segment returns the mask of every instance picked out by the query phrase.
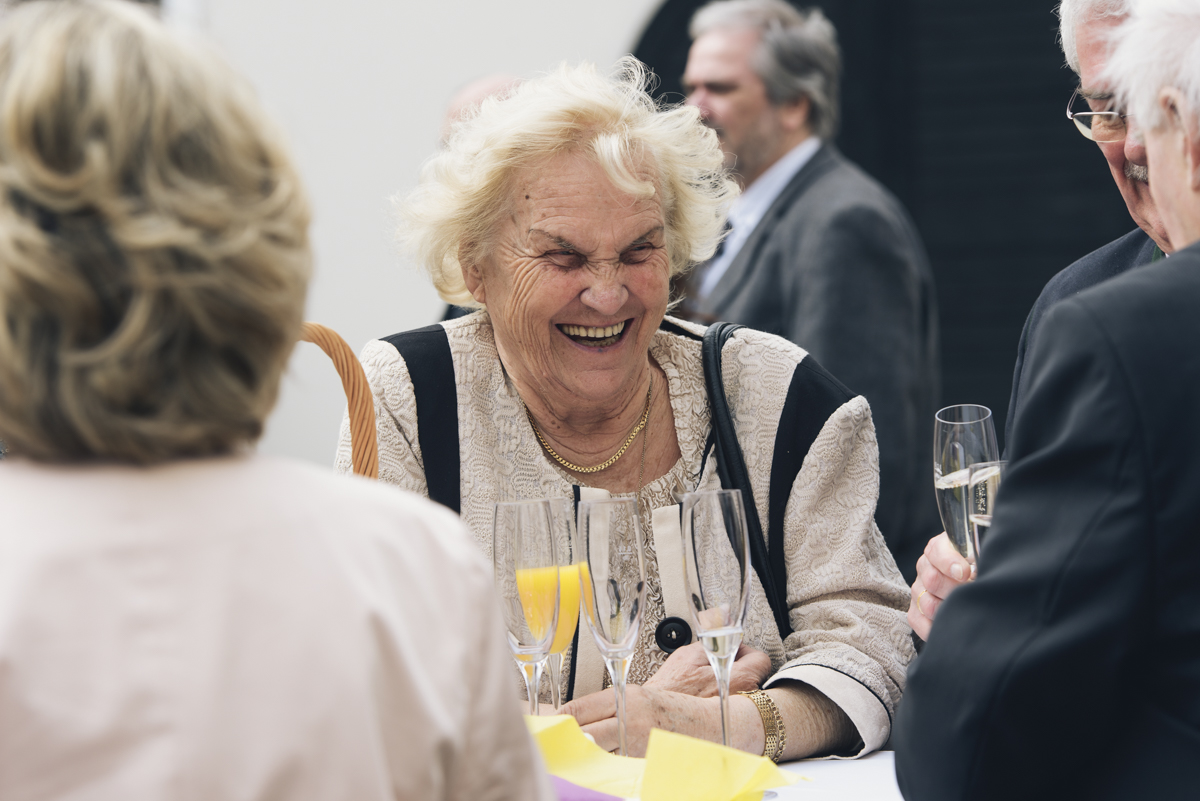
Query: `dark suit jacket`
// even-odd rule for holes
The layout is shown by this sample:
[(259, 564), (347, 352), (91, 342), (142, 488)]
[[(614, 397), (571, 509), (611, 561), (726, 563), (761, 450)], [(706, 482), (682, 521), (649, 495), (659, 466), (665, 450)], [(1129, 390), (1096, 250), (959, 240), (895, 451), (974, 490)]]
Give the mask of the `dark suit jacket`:
[(710, 294), (694, 306), (701, 316), (732, 321), (785, 337), (809, 351), (815, 359), (854, 392), (864, 395), (870, 404), (879, 442), (881, 486), (876, 520), (907, 581), (913, 581), (916, 563), (928, 539), (941, 530), (932, 489), (932, 429), (939, 389), (937, 311), (932, 275), (921, 241), (901, 204), (880, 185), (826, 143), (786, 186)]
[(1155, 249), (1155, 242), (1138, 227), (1133, 231), (1079, 259), (1055, 275), (1046, 285), (1029, 313), (1020, 338), (1005, 426), (1005, 445), (1007, 451), (1011, 436), (1016, 412), (1023, 399), (1025, 355), (1036, 334), (1042, 318), (1051, 306), (1082, 291), (1134, 268), (1151, 263)]
[(1029, 353), (1027, 398), (1014, 424), (1011, 463), (997, 502), (992, 530), (982, 544), (977, 580), (959, 589), (940, 607), (929, 641), (911, 671), (893, 734), (899, 783), (906, 798), (939, 801), (953, 799), (1194, 799), (1200, 796), (1200, 346), (1200, 244), (1161, 262), (1119, 276), (1058, 304), (1047, 314)]

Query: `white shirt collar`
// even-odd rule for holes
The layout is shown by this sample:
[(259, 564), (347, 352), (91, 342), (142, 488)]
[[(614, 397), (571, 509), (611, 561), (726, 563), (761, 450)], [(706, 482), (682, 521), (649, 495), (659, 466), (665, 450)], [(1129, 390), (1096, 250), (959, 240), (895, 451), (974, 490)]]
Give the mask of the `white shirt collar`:
[(720, 255), (714, 259), (706, 271), (699, 288), (701, 296), (709, 295), (771, 206), (791, 180), (808, 162), (820, 148), (822, 140), (814, 136), (810, 136), (787, 152), (752, 183), (731, 205), (728, 216), (731, 229)]
[(730, 221), (734, 228), (748, 229), (747, 233), (751, 232), (757, 225), (775, 200), (799, 170), (807, 163), (820, 147), (822, 140), (811, 136), (789, 151), (758, 177), (732, 204), (729, 215)]

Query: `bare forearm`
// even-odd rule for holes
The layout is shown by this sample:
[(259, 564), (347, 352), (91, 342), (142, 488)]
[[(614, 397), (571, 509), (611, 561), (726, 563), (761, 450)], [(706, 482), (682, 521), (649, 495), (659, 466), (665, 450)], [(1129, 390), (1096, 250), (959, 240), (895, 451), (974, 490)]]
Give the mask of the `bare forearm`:
[[(781, 761), (786, 761), (841, 752), (850, 747), (858, 738), (857, 730), (845, 713), (822, 693), (805, 684), (789, 682), (766, 691), (778, 708), (786, 729), (786, 745)], [(765, 742), (765, 732), (761, 716), (752, 701), (747, 697), (738, 695), (731, 698), (731, 714), (735, 748), (754, 753), (762, 754)]]

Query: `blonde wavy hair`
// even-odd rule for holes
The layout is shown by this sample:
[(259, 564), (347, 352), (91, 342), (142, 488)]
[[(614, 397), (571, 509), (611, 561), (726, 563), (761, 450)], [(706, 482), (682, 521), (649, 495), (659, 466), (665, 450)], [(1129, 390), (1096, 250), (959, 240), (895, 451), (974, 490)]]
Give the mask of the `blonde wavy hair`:
[(260, 435), (300, 325), (310, 271), (307, 201), (289, 160), (246, 84), (214, 56), (176, 38), (143, 9), (120, 0), (51, 0), (18, 5), (0, 17), (0, 433), (12, 453), (40, 460), (101, 459), (146, 464), (187, 456), (225, 453)]
[[(647, 91), (650, 77), (644, 65), (629, 56), (618, 62), (611, 77), (600, 75), (593, 65), (562, 66), (556, 72), (521, 83), (503, 95), (487, 98), (472, 115), (455, 125), (445, 147), (424, 165), (417, 189), (398, 202), (401, 240), (431, 275), (439, 295), (448, 303), (478, 307), (465, 286), (461, 265), (476, 263), (489, 247), (499, 223), (509, 211), (516, 174), (562, 152), (582, 152), (595, 160), (619, 190), (643, 198), (659, 193), (665, 220), (665, 244), (674, 276), (711, 257), (721, 237), (725, 207), (739, 192), (724, 166), (724, 158), (716, 134), (702, 123), (697, 109), (684, 106), (660, 108)], [(637, 177), (637, 171), (648, 164), (657, 178), (651, 184)]]

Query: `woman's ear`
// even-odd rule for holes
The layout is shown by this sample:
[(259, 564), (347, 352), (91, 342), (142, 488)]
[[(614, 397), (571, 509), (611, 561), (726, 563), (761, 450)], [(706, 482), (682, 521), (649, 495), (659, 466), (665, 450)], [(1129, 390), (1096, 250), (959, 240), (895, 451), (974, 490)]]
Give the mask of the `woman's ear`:
[(481, 265), (470, 252), (471, 250), (465, 242), (459, 249), (458, 257), (465, 285), (475, 301), (486, 306), (486, 294)]

